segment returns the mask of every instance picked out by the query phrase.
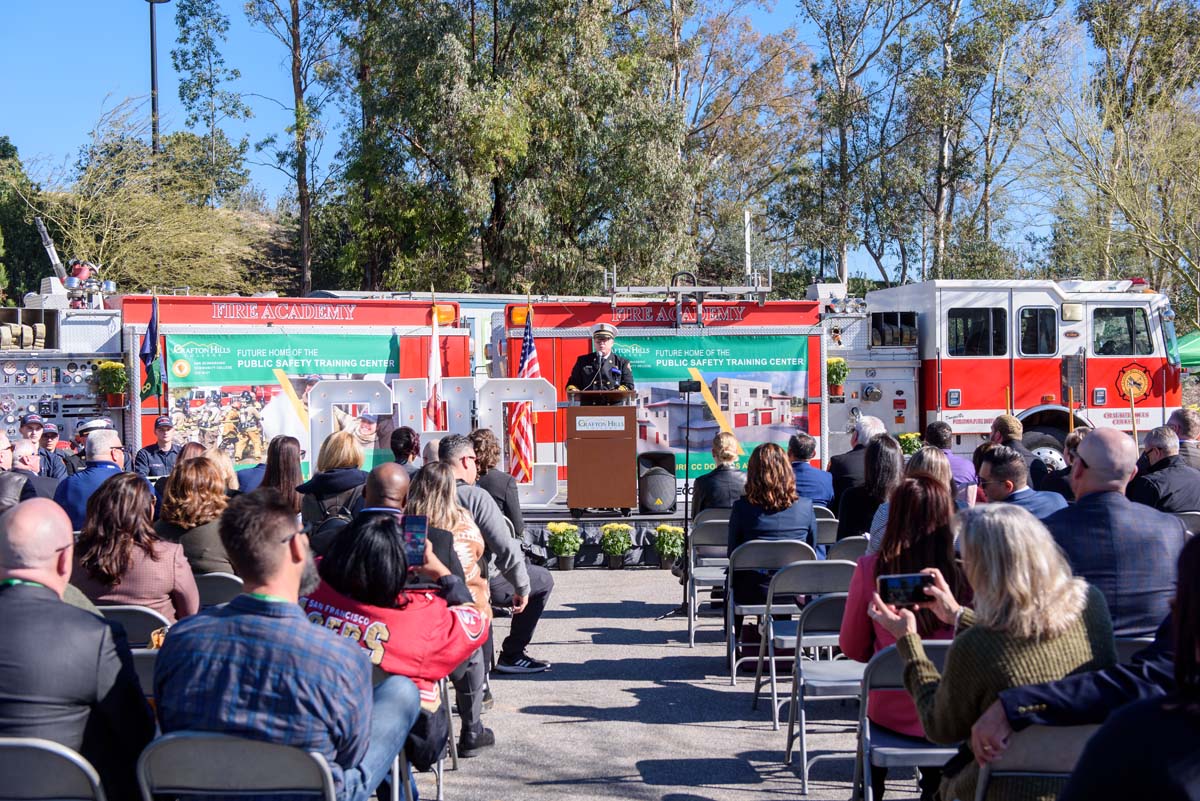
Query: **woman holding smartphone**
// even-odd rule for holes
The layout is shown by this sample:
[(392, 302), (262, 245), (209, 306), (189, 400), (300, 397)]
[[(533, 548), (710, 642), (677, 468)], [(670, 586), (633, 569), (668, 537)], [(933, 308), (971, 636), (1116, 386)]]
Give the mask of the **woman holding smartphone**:
[[(875, 653), (895, 643), (897, 639), (887, 629), (867, 615), (880, 576), (918, 573), (926, 568), (937, 568), (946, 577), (951, 592), (961, 598), (966, 587), (956, 568), (951, 522), (955, 507), (947, 485), (930, 474), (916, 474), (904, 479), (892, 494), (880, 550), (860, 558), (852, 578), (839, 638), (839, 646), (848, 658), (867, 663)], [(925, 738), (925, 733), (911, 697), (902, 690), (872, 691), (868, 701), (868, 717), (873, 723), (908, 736)], [(943, 623), (930, 610), (916, 612), (916, 631), (922, 639), (952, 639), (954, 626)], [(922, 801), (933, 798), (941, 780), (939, 768), (921, 768), (920, 788)], [(883, 797), (887, 768), (872, 767), (872, 787), (879, 798)]]

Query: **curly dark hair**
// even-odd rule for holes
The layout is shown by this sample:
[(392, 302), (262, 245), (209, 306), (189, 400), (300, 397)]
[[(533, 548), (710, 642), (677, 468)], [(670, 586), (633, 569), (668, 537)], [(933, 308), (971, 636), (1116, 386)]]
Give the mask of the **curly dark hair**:
[(490, 429), (481, 428), (472, 431), (469, 437), (476, 452), (478, 472), (481, 477), (491, 469), (497, 466), (500, 460), (500, 445), (498, 439)]
[(153, 547), (158, 540), (152, 524), (153, 498), (149, 485), (145, 479), (134, 473), (120, 473), (105, 480), (88, 500), (86, 507), (86, 519), (76, 547), (79, 564), (92, 578), (111, 587), (119, 585), (131, 562), (134, 547), (141, 548), (153, 561), (159, 558)]
[(197, 527), (220, 517), (227, 505), (226, 482), (221, 471), (215, 463), (207, 457), (202, 456), (179, 463), (168, 479), (165, 489), (160, 518), (187, 530)]
[(770, 513), (781, 511), (790, 507), (799, 498), (795, 485), (795, 476), (789, 460), (781, 447), (773, 443), (763, 443), (754, 450), (748, 462), (745, 495), (748, 502)]

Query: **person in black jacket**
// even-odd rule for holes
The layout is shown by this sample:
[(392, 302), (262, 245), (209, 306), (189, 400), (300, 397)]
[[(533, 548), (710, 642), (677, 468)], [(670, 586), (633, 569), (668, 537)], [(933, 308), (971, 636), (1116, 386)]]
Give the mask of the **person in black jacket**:
[(726, 432), (720, 432), (715, 436), (712, 446), (712, 452), (716, 466), (712, 471), (698, 477), (693, 486), (693, 494), (691, 510), (693, 517), (706, 509), (712, 508), (725, 509), (732, 508), (734, 502), (744, 495), (747, 477), (745, 473), (736, 468), (739, 444), (733, 434)]
[(38, 497), (52, 499), (60, 480), (40, 474), (40, 452), (36, 444), (28, 440), (23, 439), (12, 444), (12, 470), (15, 474), (24, 476), (27, 480), (20, 497), (22, 501)]
[(497, 468), (500, 460), (500, 445), (494, 433), (488, 429), (477, 429), (468, 436), (476, 452), (478, 474), (476, 484), (488, 492), (495, 501), (501, 512), (510, 523), (517, 538), (521, 539), (523, 532), (523, 521), (517, 484), (513, 476)]
[[(613, 352), (613, 345), (617, 330), (614, 326), (604, 323), (593, 326), (591, 330), (595, 349), (592, 353), (585, 354), (578, 357), (568, 380), (567, 391), (634, 389), (634, 381), (630, 364), (628, 360)], [(584, 401), (584, 405), (610, 405), (606, 403), (588, 399)]]
[(829, 464), (829, 469), (833, 482), (833, 496), (829, 508), (837, 514), (840, 507), (842, 497), (850, 488), (862, 486), (865, 482), (865, 465), (866, 447), (875, 436), (886, 433), (886, 427), (880, 418), (870, 416), (859, 416), (856, 421), (851, 436), (851, 451), (832, 457)]
[(1147, 470), (1138, 474), (1126, 487), (1126, 496), (1132, 501), (1169, 513), (1200, 511), (1200, 471), (1189, 465), (1180, 454), (1179, 439), (1172, 428), (1164, 426), (1152, 430), (1147, 434), (1144, 443), (1144, 455), (1149, 465)]
[(4, 636), (0, 638), (0, 685), (5, 699), (0, 704), (0, 736), (46, 738), (79, 752), (97, 769), (109, 798), (137, 798), (134, 770), (139, 753), (154, 736), (154, 721), (140, 686), (122, 627), (62, 601), (73, 568), (73, 540), (70, 519), (53, 501), (39, 498), (22, 503), (0, 516), (0, 613), (5, 621)]
[(1067, 465), (1059, 470), (1049, 472), (1042, 482), (1042, 490), (1061, 494), (1068, 502), (1072, 502), (1076, 499), (1069, 480), (1073, 464), (1076, 459), (1079, 445), (1083, 439), (1092, 430), (1087, 427), (1078, 427), (1073, 431), (1068, 433), (1065, 439), (1063, 455)]
[(348, 512), (351, 516), (362, 506), (362, 489), (368, 474), (361, 469), (364, 459), (363, 451), (351, 432), (341, 431), (332, 434), (322, 443), (317, 462), (318, 473), (310, 480), (298, 486), (297, 490), (303, 497), (301, 510), (302, 520), (305, 526), (318, 525), (327, 518)]
[(837, 540), (870, 532), (872, 520), (879, 507), (888, 500), (892, 492), (902, 481), (904, 470), (903, 453), (898, 441), (888, 433), (872, 438), (865, 451), (865, 482), (860, 486), (853, 487), (843, 494), (837, 511), (838, 519)]

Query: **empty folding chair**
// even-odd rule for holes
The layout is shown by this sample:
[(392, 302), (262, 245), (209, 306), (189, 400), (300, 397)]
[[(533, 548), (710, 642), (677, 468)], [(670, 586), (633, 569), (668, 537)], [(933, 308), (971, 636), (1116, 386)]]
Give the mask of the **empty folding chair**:
[(735, 597), (733, 577), (736, 570), (775, 571), (794, 562), (816, 560), (816, 555), (811, 546), (800, 540), (757, 540), (741, 544), (730, 556), (725, 582), (726, 596), (725, 601), (726, 645), (731, 685), (736, 684), (736, 673), (738, 664), (755, 658), (749, 657), (738, 658), (737, 651), (743, 643), (735, 626), (735, 617), (764, 615), (765, 604), (740, 604)]
[[(871, 783), (871, 766), (893, 768), (940, 767), (957, 753), (957, 748), (932, 744), (923, 739), (903, 735), (873, 724), (867, 717), (869, 693), (874, 690), (906, 690), (903, 680), (904, 661), (894, 645), (877, 652), (867, 665), (863, 675), (859, 715), (859, 737), (862, 781), (865, 801), (874, 801)], [(926, 655), (940, 671), (943, 666), (950, 641), (927, 640), (922, 642)]]
[[(769, 681), (772, 707), (772, 723), (774, 731), (779, 729), (777, 675), (777, 649), (795, 649), (795, 659), (800, 659), (804, 648), (834, 647), (838, 644), (841, 621), (840, 615), (836, 620), (826, 617), (827, 627), (819, 628), (810, 623), (807, 634), (802, 641), (798, 639), (799, 626), (796, 620), (775, 620), (777, 616), (798, 614), (797, 596), (817, 596), (832, 593), (847, 593), (856, 566), (852, 561), (803, 561), (783, 567), (772, 578), (762, 618), (762, 635), (756, 667), (755, 683), (752, 706), (756, 709), (762, 684)], [(764, 677), (764, 664), (769, 674), (769, 680)]]
[(817, 535), (816, 542), (820, 545), (829, 545), (837, 542), (837, 535), (839, 523), (838, 519), (825, 519), (817, 518)]
[(692, 521), (693, 528), (710, 521), (728, 523), (731, 515), (731, 509), (725, 508), (708, 508), (696, 514)]
[(1183, 512), (1175, 513), (1178, 518), (1183, 522), (1189, 535), (1193, 535), (1200, 530), (1200, 511)]
[(1065, 727), (1032, 726), (1011, 735), (1007, 747), (1001, 756), (981, 769), (977, 783), (975, 801), (985, 801), (990, 782), (1009, 777), (1059, 779), (1067, 779), (1075, 768), (1087, 743), (1100, 726), (1094, 725)]
[(105, 796), (97, 772), (87, 760), (71, 749), (58, 743), (38, 738), (0, 737), (0, 797), (8, 801), (105, 801)]
[(195, 576), (195, 580), (198, 591), (201, 609), (227, 603), (243, 592), (243, 581), (237, 576), (230, 573), (216, 572), (215, 573), (201, 574)]
[(824, 506), (814, 504), (813, 508), (815, 517), (817, 520), (826, 519), (836, 520), (836, 514), (828, 508)]
[(1132, 664), (1132, 657), (1139, 652), (1153, 643), (1154, 637), (1116, 637), (1115, 641), (1118, 659), (1118, 664), (1125, 665)]
[[(805, 703), (808, 698), (834, 699), (845, 698), (859, 698), (866, 664), (846, 659), (811, 661), (797, 658), (793, 664), (792, 687), (788, 717), (788, 732), (784, 764), (791, 764), (793, 745), (798, 739), (800, 748), (802, 794), (807, 794), (809, 770), (814, 763), (822, 759), (839, 758), (840, 754), (823, 754), (809, 758), (807, 750), (807, 720)], [(807, 639), (809, 631), (826, 632), (838, 627), (845, 612), (846, 593), (837, 593), (823, 596), (807, 604), (798, 621), (798, 635), (802, 642)]]
[[(699, 605), (698, 593), (701, 588), (724, 587), (726, 575), (728, 532), (728, 520), (711, 519), (693, 526), (690, 533), (687, 551), (688, 575), (686, 588), (688, 637), (689, 647), (694, 647)], [(728, 510), (704, 510), (707, 512)]]
[(156, 794), (178, 796), (299, 794), (319, 796), (323, 801), (336, 801), (334, 784), (328, 763), (320, 753), (303, 751), (299, 748), (222, 734), (205, 732), (176, 732), (157, 739), (148, 745), (138, 760), (137, 772), (142, 801), (153, 801)]
[(852, 536), (836, 542), (829, 546), (826, 558), (830, 560), (844, 560), (855, 561), (866, 553), (870, 538), (866, 536)]
[(129, 646), (139, 648), (149, 646), (152, 632), (170, 625), (169, 621), (161, 614), (147, 607), (132, 605), (114, 605), (112, 606), (99, 606), (98, 609), (105, 619), (120, 623), (124, 628)]

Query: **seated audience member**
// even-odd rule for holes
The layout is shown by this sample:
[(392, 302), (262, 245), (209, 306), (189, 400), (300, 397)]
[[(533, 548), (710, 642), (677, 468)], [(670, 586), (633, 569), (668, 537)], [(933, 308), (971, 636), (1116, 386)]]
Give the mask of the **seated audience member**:
[(13, 472), (13, 462), (12, 458), (14, 447), (6, 432), (0, 430), (0, 514), (20, 503), (27, 483), (27, 477)]
[[(369, 474), (364, 489), (364, 508), (359, 512), (382, 511), (405, 513), (407, 505), (411, 482), (408, 472), (401, 463), (386, 462), (375, 466)], [(465, 584), (466, 578), (462, 564), (456, 553), (453, 533), (427, 521), (427, 537), (438, 560)]]
[[(931, 477), (942, 485), (950, 495), (954, 493), (954, 485), (950, 465), (943, 451), (931, 446), (925, 446), (912, 455), (904, 466), (904, 477), (910, 478), (922, 475)], [(867, 553), (877, 553), (881, 548), (890, 512), (890, 501), (884, 501), (876, 510), (871, 520)]]
[[(866, 482), (850, 489), (843, 496), (837, 511), (838, 523), (837, 539), (843, 539), (847, 537), (868, 534), (878, 508), (886, 501), (903, 476), (904, 466), (902, 449), (896, 439), (886, 433), (873, 438), (865, 451)], [(949, 471), (947, 466), (946, 473), (948, 478)]]
[(157, 478), (169, 475), (180, 454), (181, 446), (174, 442), (175, 426), (169, 416), (161, 416), (155, 419), (154, 428), (155, 442), (139, 450), (135, 455), (132, 471), (152, 481)]
[(829, 464), (829, 471), (832, 479), (834, 494), (829, 508), (836, 513), (840, 509), (841, 499), (844, 493), (853, 487), (863, 485), (866, 481), (865, 450), (870, 441), (876, 436), (887, 433), (883, 421), (873, 416), (861, 416), (856, 420), (851, 436), (851, 451), (832, 457)]
[(162, 614), (170, 623), (199, 611), (199, 597), (194, 577), (181, 545), (160, 540), (152, 524), (153, 496), (144, 478), (132, 473), (123, 473), (110, 478), (88, 499), (87, 518), (75, 548), (76, 561), (70, 581), (98, 606), (127, 604), (147, 607)]
[(420, 467), (416, 464), (421, 455), (420, 435), (414, 429), (405, 426), (397, 428), (392, 432), (389, 443), (396, 462), (403, 465), (411, 478)]
[(245, 592), (223, 606), (209, 609), (173, 625), (158, 656), (155, 668), (155, 699), (162, 732), (199, 731), (230, 733), (319, 753), (329, 762), (338, 801), (368, 801), (385, 778), (420, 711), (420, 695), (410, 679), (393, 675), (373, 688), (370, 660), (362, 647), (322, 626), (313, 625), (299, 605), (299, 597), (316, 587), (318, 578), (305, 535), (297, 523), (294, 510), (272, 490), (262, 489), (233, 499), (221, 520), (220, 537), (245, 585)]
[(1174, 591), (1175, 563), (1187, 537), (1183, 523), (1176, 517), (1130, 502), (1124, 494), (1137, 460), (1137, 447), (1128, 435), (1115, 429), (1097, 429), (1081, 441), (1070, 479), (1077, 499), (1076, 503), (1049, 516), (1044, 522), (1068, 558), (1075, 573), (1103, 592), (1110, 611), (1116, 636), (1127, 637), (1150, 636), (1166, 614)]
[(277, 491), (286, 502), (294, 507), (298, 518), (301, 514), (302, 498), (297, 488), (303, 481), (302, 464), (305, 454), (297, 438), (280, 434), (272, 439), (267, 450), (266, 468), (259, 485)]
[(5, 622), (0, 642), (0, 686), (4, 697), (0, 705), (0, 737), (44, 737), (79, 752), (97, 769), (109, 799), (138, 798), (134, 767), (141, 751), (154, 736), (154, 722), (138, 681), (122, 627), (62, 601), (72, 571), (73, 545), (71, 523), (62, 509), (49, 500), (35, 499), (17, 505), (0, 516), (0, 614)]
[(995, 418), (992, 424), (990, 440), (996, 444), (1009, 447), (1018, 452), (1026, 463), (1029, 477), (1028, 482), (1033, 489), (1040, 490), (1042, 481), (1049, 472), (1047, 465), (1027, 448), (1023, 444), (1023, 424), (1014, 416), (1006, 414)]
[[(419, 687), (423, 709), (434, 713), (440, 706), (436, 683), (451, 674), (486, 642), (489, 627), (488, 616), (475, 606), (468, 588), (434, 555), (432, 542), (427, 539), (424, 565), (409, 565), (406, 559), (403, 531), (398, 514), (387, 512), (360, 512), (349, 526), (339, 531), (318, 568), (322, 583), (303, 600), (311, 620), (352, 638), (368, 651), (371, 662), (389, 673), (407, 676)], [(435, 583), (436, 589), (406, 590), (419, 576)]]
[(233, 572), (233, 566), (219, 535), (219, 520), (228, 503), (225, 480), (216, 466), (206, 455), (180, 462), (169, 478), (164, 495), (160, 518), (154, 526), (156, 532), (163, 540), (181, 544), (193, 573)]
[(834, 511), (833, 503), (833, 479), (830, 473), (812, 466), (810, 462), (816, 455), (816, 440), (808, 434), (802, 432), (790, 436), (788, 446), (788, 457), (791, 462), (796, 482), (796, 489), (799, 496), (810, 499), (813, 503)]
[[(755, 448), (748, 462), (747, 479), (745, 496), (734, 503), (730, 516), (728, 548), (730, 555), (739, 545), (756, 540), (784, 541), (793, 540), (806, 542), (823, 556), (824, 547), (816, 544), (816, 523), (811, 500), (799, 497), (795, 491), (794, 474), (783, 450), (777, 444), (765, 443)], [(765, 572), (744, 570), (733, 575), (733, 587), (738, 603), (760, 604), (764, 602), (771, 576)]]
[(209, 459), (221, 474), (224, 484), (226, 497), (231, 498), (239, 494), (237, 471), (232, 459), (226, 450), (218, 447), (211, 447), (204, 452), (204, 456)]
[(1200, 544), (1193, 538), (1180, 554), (1176, 597), (1173, 607), (1176, 620), (1174, 669), (1176, 681), (1171, 695), (1141, 700), (1115, 712), (1089, 742), (1060, 798), (1064, 801), (1123, 801), (1134, 798), (1159, 799), (1200, 799), (1200, 774), (1196, 769), (1196, 756), (1200, 751), (1200, 600)]
[(304, 526), (315, 526), (331, 516), (341, 514), (352, 516), (362, 505), (362, 490), (368, 474), (361, 469), (365, 458), (363, 450), (351, 433), (342, 431), (329, 435), (322, 444), (317, 461), (317, 473), (313, 478), (297, 487), (297, 491), (302, 495), (301, 513)]
[[(948, 487), (928, 474), (918, 474), (904, 479), (894, 492), (880, 552), (860, 557), (851, 582), (839, 638), (839, 646), (848, 658), (867, 663), (875, 653), (895, 643), (891, 633), (867, 614), (879, 575), (917, 573), (927, 568), (937, 568), (946, 578), (952, 594), (963, 599), (965, 583), (958, 575), (951, 524), (954, 508)], [(873, 691), (868, 700), (868, 717), (876, 724), (909, 736), (924, 738), (924, 731), (911, 697), (905, 691)], [(953, 639), (953, 626), (941, 622), (930, 610), (916, 612), (916, 631), (922, 639)], [(941, 781), (940, 768), (921, 768), (921, 799), (932, 799)], [(872, 766), (872, 784), (876, 798), (883, 798), (887, 769)]]
[[(190, 442), (182, 445), (174, 466), (172, 472), (183, 462), (204, 455), (205, 447), (198, 442)], [(157, 499), (156, 506), (156, 519), (159, 515), (163, 496), (165, 495), (166, 485), (170, 478), (170, 474), (155, 479), (154, 488)]]
[(936, 421), (929, 424), (925, 430), (924, 439), (926, 445), (941, 450), (948, 460), (952, 478), (952, 490), (956, 498), (973, 505), (975, 494), (974, 489), (978, 482), (977, 473), (971, 460), (953, 452), (954, 434), (950, 425), (943, 421)]
[(1127, 487), (1126, 496), (1132, 501), (1169, 513), (1200, 511), (1200, 470), (1190, 466), (1180, 454), (1178, 437), (1170, 427), (1163, 426), (1152, 430), (1145, 436), (1144, 453), (1149, 465), (1146, 471), (1140, 471)]
[[(906, 664), (904, 682), (914, 700), (927, 737), (935, 743), (956, 744), (969, 737), (972, 724), (1005, 688), (1060, 678), (1070, 673), (1113, 666), (1117, 658), (1108, 611), (1102, 593), (1074, 575), (1045, 527), (1025, 510), (1010, 504), (989, 504), (958, 513), (963, 568), (974, 596), (973, 610), (959, 605), (940, 571), (930, 570), (935, 583), (926, 590), (935, 600), (928, 606), (945, 625), (956, 625), (956, 637), (940, 673), (924, 652), (913, 611), (885, 605), (875, 593), (869, 614), (897, 639), (897, 647)], [(1032, 778), (1006, 778), (990, 783), (987, 798), (1055, 799), (1062, 782)], [(978, 768), (973, 758), (955, 759), (946, 765), (941, 798), (974, 799)]]
[(477, 429), (468, 435), (477, 457), (476, 463), (478, 474), (476, 481), (477, 486), (488, 492), (504, 516), (512, 524), (516, 537), (521, 538), (524, 529), (517, 484), (513, 476), (498, 468), (500, 460), (500, 444), (490, 429)]
[(119, 436), (116, 431), (109, 429), (98, 429), (89, 434), (85, 448), (86, 468), (62, 480), (56, 490), (54, 499), (67, 513), (75, 531), (83, 527), (88, 499), (106, 479), (123, 471), (126, 455)]
[(67, 477), (68, 473), (63, 460), (60, 455), (42, 446), (41, 440), (44, 429), (44, 420), (39, 414), (31, 413), (19, 417), (19, 430), (21, 438), (31, 441), (38, 449), (41, 475), (60, 480)]
[(1042, 491), (1054, 492), (1063, 496), (1066, 501), (1073, 502), (1075, 497), (1070, 485), (1069, 478), (1073, 463), (1077, 457), (1079, 443), (1092, 429), (1085, 427), (1078, 427), (1073, 431), (1067, 434), (1064, 443), (1064, 449), (1063, 453), (1066, 466), (1061, 469), (1050, 472), (1043, 481)]
[[(1179, 441), (1179, 454), (1183, 462), (1196, 469), (1200, 469), (1200, 442), (1197, 441), (1200, 436), (1200, 413), (1187, 407), (1174, 410), (1165, 424), (1175, 432)], [(1147, 454), (1143, 453), (1137, 463), (1137, 475), (1143, 475), (1149, 472), (1150, 466)]]
[(426, 442), (421, 451), (422, 465), (433, 463), (439, 460), (440, 442), (440, 438), (433, 438)]
[(38, 497), (52, 500), (61, 480), (40, 474), (40, 452), (36, 443), (26, 439), (20, 439), (11, 445), (12, 472), (17, 475), (24, 476), (26, 480), (19, 500), (27, 500)]
[(513, 619), (509, 634), (502, 644), (495, 670), (501, 673), (538, 673), (550, 668), (550, 663), (532, 657), (526, 652), (554, 585), (552, 576), (544, 567), (531, 565), (525, 556), (519, 540), (509, 535), (501, 517), (499, 507), (486, 491), (475, 485), (477, 474), (477, 456), (469, 439), (452, 433), (440, 441), (438, 455), (441, 462), (451, 467), (455, 478), (457, 499), (477, 526), (487, 548), (489, 592), (492, 606), (511, 607)]
[(72, 475), (83, 470), (87, 467), (86, 460), (86, 442), (89, 435), (94, 431), (104, 429), (115, 430), (113, 423), (107, 418), (96, 418), (79, 424), (75, 430), (73, 437), (68, 445), (68, 449), (61, 452), (68, 475)]
[(237, 479), (237, 492), (242, 493), (251, 492), (260, 487), (266, 472), (272, 439), (266, 443), (266, 453), (263, 461), (246, 468), (236, 471)]
[(1024, 508), (1040, 520), (1067, 506), (1066, 500), (1059, 494), (1047, 491), (1036, 491), (1029, 488), (1026, 463), (1019, 453), (1006, 446), (999, 445), (982, 454), (979, 485), (990, 503), (1005, 502)]
[(734, 436), (727, 432), (720, 432), (714, 438), (711, 450), (716, 466), (713, 470), (696, 478), (692, 490), (692, 499), (690, 512), (694, 516), (708, 508), (725, 509), (732, 508), (734, 502), (744, 494), (746, 475), (737, 468), (739, 444)]

